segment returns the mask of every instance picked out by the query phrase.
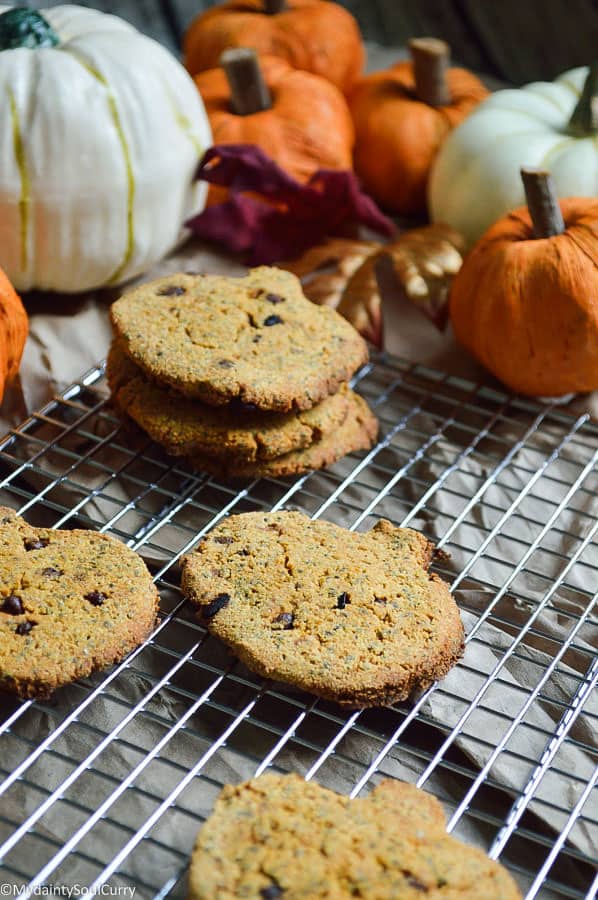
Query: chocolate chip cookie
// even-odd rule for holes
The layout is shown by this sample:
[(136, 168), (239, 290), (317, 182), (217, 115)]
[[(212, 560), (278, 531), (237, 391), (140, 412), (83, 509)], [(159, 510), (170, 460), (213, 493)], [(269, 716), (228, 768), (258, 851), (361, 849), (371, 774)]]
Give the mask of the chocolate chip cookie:
[(233, 459), (244, 465), (272, 459), (307, 447), (334, 433), (346, 419), (353, 393), (345, 383), (337, 393), (306, 411), (287, 414), (262, 412), (241, 402), (215, 407), (185, 397), (172, 389), (164, 388), (154, 383), (127, 357), (119, 343), (115, 341), (109, 352), (106, 374), (115, 405), (134, 420), (147, 434), (173, 455), (201, 454), (216, 459)]
[(442, 805), (432, 796), (410, 784), (389, 779), (383, 781), (366, 797), (353, 800), (294, 775), (267, 774), (242, 784), (225, 786), (216, 802), (214, 810), (201, 829), (192, 854), (189, 877), (189, 900), (231, 900), (241, 897), (251, 900), (314, 900), (318, 898), (385, 900), (415, 900), (422, 897), (468, 900), (517, 900), (522, 896), (509, 872), (478, 849), (464, 844), (446, 833)]
[(245, 665), (263, 677), (283, 681), (350, 708), (392, 704), (444, 676), (462, 655), (464, 633), (457, 606), (445, 582), (429, 571), (433, 546), (421, 533), (380, 520), (368, 533), (356, 533), (322, 520), (313, 521), (301, 513), (300, 512), (248, 513), (230, 517), (211, 532), (183, 562), (182, 590), (210, 631), (228, 645)]
[(241, 459), (227, 460), (208, 456), (204, 454), (192, 454), (190, 461), (194, 468), (224, 479), (244, 479), (266, 477), (279, 477), (302, 474), (309, 471), (326, 467), (348, 454), (358, 450), (369, 449), (375, 440), (378, 430), (378, 421), (363, 398), (349, 390), (347, 398), (348, 407), (344, 421), (334, 430), (313, 441), (307, 448), (290, 452), (276, 458), (245, 461)]
[(0, 689), (25, 697), (45, 697), (57, 688), (121, 659), (150, 635), (156, 618), (158, 595), (145, 564), (136, 553), (112, 537), (92, 531), (39, 529), (29, 525), (11, 509), (0, 507)]
[(112, 306), (111, 316), (114, 329), (127, 355), (154, 381), (212, 405), (223, 405), (238, 399), (264, 410), (283, 412), (309, 409), (337, 390), (368, 358), (367, 346), (356, 330), (334, 310), (313, 304), (304, 297), (299, 280), (293, 274), (274, 268), (263, 267), (252, 270), (244, 279), (213, 276), (172, 275), (130, 290)]

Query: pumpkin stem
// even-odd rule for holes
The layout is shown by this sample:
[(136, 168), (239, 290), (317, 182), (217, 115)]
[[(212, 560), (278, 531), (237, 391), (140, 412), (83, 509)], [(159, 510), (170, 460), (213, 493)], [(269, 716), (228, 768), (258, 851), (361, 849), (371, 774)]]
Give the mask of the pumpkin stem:
[(450, 58), (450, 46), (444, 41), (431, 37), (413, 38), (408, 43), (409, 50), (411, 55), (415, 82), (415, 91), (417, 98), (428, 105), (436, 107), (450, 104), (451, 98), (446, 76)]
[(569, 121), (569, 131), (576, 135), (583, 136), (598, 134), (598, 62), (595, 62), (590, 68), (579, 100)]
[(35, 10), (27, 7), (16, 7), (8, 10), (0, 15), (0, 51), (21, 48), (33, 49), (58, 46), (60, 40), (49, 23), (42, 15)]
[(287, 6), (287, 0), (264, 0), (264, 7), (265, 11), (268, 15), (272, 15), (276, 14), (285, 10)]
[(222, 53), (220, 57), (220, 63), (224, 70), (228, 81), (231, 93), (231, 104), (234, 112), (240, 116), (250, 115), (268, 109), (272, 106), (272, 99), (268, 88), (264, 80), (257, 56), (254, 50), (247, 48), (230, 48)]
[(521, 168), (521, 173), (528, 206), (533, 225), (535, 238), (546, 238), (560, 234), (565, 231), (565, 225), (553, 181), (549, 172), (538, 170)]

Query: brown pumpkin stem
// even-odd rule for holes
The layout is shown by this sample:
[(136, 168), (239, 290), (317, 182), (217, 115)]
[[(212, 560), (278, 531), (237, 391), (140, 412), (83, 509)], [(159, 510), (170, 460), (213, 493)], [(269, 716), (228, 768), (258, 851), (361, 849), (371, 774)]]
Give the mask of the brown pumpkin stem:
[(268, 15), (272, 15), (276, 14), (285, 10), (287, 6), (286, 0), (264, 0), (264, 7), (265, 11)]
[(234, 112), (240, 116), (250, 115), (268, 109), (272, 106), (272, 99), (268, 88), (264, 80), (257, 56), (254, 50), (247, 48), (231, 48), (224, 51), (220, 57), (220, 63), (227, 77), (231, 93), (231, 104)]
[(565, 225), (552, 178), (548, 172), (538, 170), (521, 168), (521, 173), (528, 206), (534, 229), (534, 237), (539, 238), (546, 238), (560, 234), (565, 231)]
[(586, 136), (598, 133), (598, 62), (596, 62), (590, 68), (579, 100), (569, 121), (569, 131), (575, 135)]
[(415, 84), (415, 92), (418, 99), (427, 104), (434, 107), (447, 105), (451, 102), (451, 98), (446, 76), (450, 60), (450, 46), (444, 41), (430, 37), (411, 39), (408, 43), (413, 65)]

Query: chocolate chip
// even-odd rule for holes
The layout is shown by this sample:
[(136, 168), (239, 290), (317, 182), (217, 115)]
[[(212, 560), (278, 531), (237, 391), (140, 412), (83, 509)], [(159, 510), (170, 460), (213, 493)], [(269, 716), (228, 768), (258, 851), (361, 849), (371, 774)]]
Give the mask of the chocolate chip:
[(284, 894), (285, 890), (278, 885), (279, 884), (273, 882), (272, 884), (267, 887), (261, 889), (260, 892), (261, 897), (265, 900), (275, 900), (280, 897)]
[(275, 618), (274, 622), (277, 623), (282, 624), (284, 630), (291, 630), (294, 626), (294, 615), (288, 612), (284, 612)]
[(219, 544), (228, 545), (233, 543), (234, 539), (229, 536), (216, 536), (213, 541)]
[(45, 548), (49, 544), (49, 540), (43, 538), (39, 539), (35, 538), (31, 538), (29, 539), (25, 539), (24, 544), (25, 550), (28, 551), (36, 550)]
[(428, 887), (414, 876), (410, 875), (407, 879), (408, 884), (412, 887), (419, 892), (423, 892), (428, 893)]
[(267, 293), (265, 299), (269, 302), (276, 305), (286, 301), (285, 298), (277, 294), (271, 293)]
[(186, 289), (180, 286), (174, 285), (167, 285), (157, 291), (158, 296), (180, 296), (186, 293)]
[(13, 594), (11, 594), (5, 598), (1, 608), (1, 611), (11, 615), (19, 615), (25, 612), (21, 598)]
[(349, 596), (347, 592), (342, 592), (337, 599), (337, 609), (344, 609), (347, 604), (351, 602)]
[(211, 602), (202, 608), (202, 614), (203, 618), (211, 618), (228, 605), (231, 599), (229, 593), (221, 593), (214, 598)]
[(283, 322), (282, 318), (276, 314), (272, 314), (266, 318), (263, 322), (264, 326), (272, 326), (278, 324), (282, 324)]
[(102, 606), (107, 599), (108, 599), (107, 595), (102, 592), (98, 591), (93, 591), (85, 595), (85, 599), (89, 601), (93, 605), (98, 607)]
[(60, 577), (64, 574), (62, 570), (57, 569), (53, 567), (48, 567), (42, 570), (42, 575), (52, 579), (56, 579)]
[(235, 363), (231, 360), (225, 359), (220, 359), (217, 364), (220, 368), (229, 369), (234, 367)]
[(378, 603), (385, 603), (387, 602), (387, 598), (385, 597), (374, 596), (374, 601)]
[(36, 623), (30, 621), (26, 621), (19, 624), (16, 629), (16, 634), (23, 636), (28, 634), (32, 629)]
[(258, 408), (255, 404), (243, 401), (239, 398), (233, 398), (229, 405), (231, 412), (244, 415), (250, 415), (257, 412)]

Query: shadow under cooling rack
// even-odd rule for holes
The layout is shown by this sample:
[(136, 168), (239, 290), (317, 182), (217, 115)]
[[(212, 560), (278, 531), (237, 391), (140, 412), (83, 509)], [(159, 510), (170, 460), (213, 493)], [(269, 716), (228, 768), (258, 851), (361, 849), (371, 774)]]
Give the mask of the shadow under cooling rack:
[[(439, 797), (447, 812), (449, 829), (509, 867), (527, 897), (595, 897), (598, 836), (596, 723), (598, 546), (598, 425), (586, 416), (574, 419), (555, 405), (540, 405), (394, 359), (379, 356), (356, 376), (356, 389), (367, 398), (381, 420), (381, 439), (373, 451), (349, 456), (328, 470), (293, 479), (262, 479), (233, 486), (193, 471), (132, 430), (123, 428), (107, 404), (103, 368), (95, 369), (0, 442), (0, 499), (38, 526), (89, 527), (111, 532), (141, 553), (154, 573), (161, 595), (161, 617), (152, 638), (117, 667), (65, 688), (47, 702), (2, 701), (0, 733), (0, 848), (6, 880), (33, 888), (42, 884), (135, 887), (137, 898), (184, 897), (187, 860), (196, 833), (223, 784), (273, 769), (296, 772), (356, 797), (385, 775), (410, 780)], [(423, 530), (439, 547), (434, 568), (452, 584), (468, 634), (465, 657), (445, 680), (408, 704), (350, 713), (280, 684), (267, 683), (248, 672), (195, 621), (180, 596), (178, 561), (215, 523), (231, 512), (292, 508), (363, 531), (381, 517)]]

